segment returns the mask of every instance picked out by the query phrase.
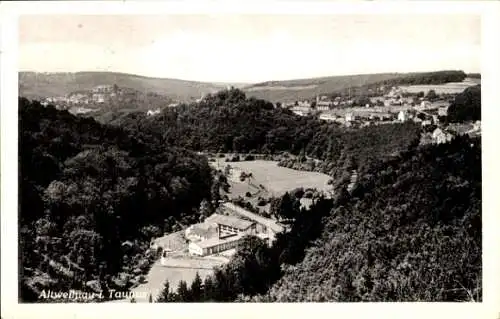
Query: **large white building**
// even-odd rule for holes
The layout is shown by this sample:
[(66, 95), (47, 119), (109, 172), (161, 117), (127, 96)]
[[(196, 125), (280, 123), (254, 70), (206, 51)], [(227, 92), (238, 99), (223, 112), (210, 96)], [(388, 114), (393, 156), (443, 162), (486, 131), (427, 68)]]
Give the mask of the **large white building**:
[(213, 237), (209, 239), (201, 241), (189, 243), (189, 250), (190, 254), (199, 256), (203, 256), (215, 254), (232, 249), (237, 248), (242, 241), (246, 234), (242, 233), (234, 233), (236, 234), (231, 234), (220, 237)]
[(277, 233), (279, 233), (285, 230), (285, 227), (280, 224), (276, 221), (272, 219), (263, 217), (240, 207), (230, 202), (222, 203), (222, 206), (226, 213), (230, 214), (234, 216), (238, 216), (252, 220), (255, 224), (255, 235), (263, 239), (267, 239), (270, 246), (273, 242)]
[(192, 225), (185, 232), (185, 236), (190, 242), (188, 246), (189, 251), (191, 255), (205, 256), (236, 248), (245, 235), (256, 235), (256, 223), (252, 221), (246, 220), (232, 216), (213, 214), (206, 219), (203, 223)]
[(285, 228), (272, 219), (266, 218), (253, 213), (231, 203), (223, 203), (221, 209), (228, 215), (216, 214), (210, 216), (202, 223), (193, 225), (187, 228), (184, 235), (189, 242), (188, 247), (190, 255), (205, 256), (220, 253), (228, 250), (237, 248), (245, 239), (246, 235), (251, 235), (256, 236), (266, 241), (270, 246), (275, 238), (276, 234), (284, 230)]

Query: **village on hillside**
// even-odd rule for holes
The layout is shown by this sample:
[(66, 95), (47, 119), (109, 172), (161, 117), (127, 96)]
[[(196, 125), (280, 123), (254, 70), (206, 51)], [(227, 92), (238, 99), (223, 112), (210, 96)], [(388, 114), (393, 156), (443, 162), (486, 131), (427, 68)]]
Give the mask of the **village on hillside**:
[(300, 116), (314, 116), (322, 120), (335, 123), (351, 128), (407, 122), (411, 121), (423, 127), (422, 144), (431, 143), (443, 143), (450, 140), (454, 136), (466, 134), (473, 135), (480, 135), (481, 121), (459, 124), (447, 124), (444, 120), (447, 115), (448, 108), (455, 97), (469, 87), (477, 85), (476, 81), (467, 78), (462, 82), (433, 85), (395, 86), (391, 87), (380, 86), (376, 92), (369, 90), (369, 97), (336, 96), (318, 95), (314, 99), (291, 102), (276, 103), (276, 107), (285, 108)]

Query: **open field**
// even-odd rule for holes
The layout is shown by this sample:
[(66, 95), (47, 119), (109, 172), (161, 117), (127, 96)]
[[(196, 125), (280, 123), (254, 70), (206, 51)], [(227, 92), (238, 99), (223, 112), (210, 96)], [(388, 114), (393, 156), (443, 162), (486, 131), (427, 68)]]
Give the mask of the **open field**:
[[(289, 191), (299, 187), (310, 188), (314, 188), (325, 191), (330, 190), (331, 186), (326, 184), (330, 178), (328, 175), (315, 172), (300, 171), (278, 166), (276, 161), (268, 161), (262, 160), (235, 162), (224, 162), (224, 159), (219, 158), (215, 162), (211, 162), (216, 168), (223, 169), (227, 165), (247, 173), (252, 173), (253, 177), (242, 182), (238, 182), (236, 178), (230, 181), (231, 187), (231, 195), (235, 197), (240, 196), (245, 196), (246, 191), (252, 193), (253, 197), (258, 196), (266, 197), (273, 196), (279, 196)], [(260, 188), (259, 185), (263, 185), (264, 189)], [(259, 187), (261, 190), (259, 193)]]
[(321, 94), (329, 94), (355, 86), (360, 86), (377, 83), (386, 80), (400, 78), (406, 76), (405, 74), (389, 73), (375, 74), (353, 75), (324, 77), (283, 81), (270, 81), (247, 86), (243, 88), (247, 95), (268, 100), (272, 102), (292, 102), (298, 100), (308, 99)]
[(404, 91), (409, 93), (413, 93), (424, 92), (426, 95), (430, 90), (434, 90), (438, 95), (443, 93), (448, 94), (457, 94), (463, 92), (467, 87), (478, 85), (477, 81), (465, 81), (463, 82), (452, 82), (440, 85), (421, 85), (403, 86), (399, 87)]

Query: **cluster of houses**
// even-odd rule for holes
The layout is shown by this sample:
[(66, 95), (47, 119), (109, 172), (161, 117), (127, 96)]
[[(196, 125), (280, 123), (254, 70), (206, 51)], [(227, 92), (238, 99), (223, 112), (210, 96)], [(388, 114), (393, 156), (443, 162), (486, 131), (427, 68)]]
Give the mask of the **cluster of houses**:
[[(246, 235), (252, 235), (265, 240), (270, 246), (273, 242), (276, 234), (286, 229), (274, 220), (257, 215), (231, 203), (227, 202), (221, 205), (221, 212), (213, 214), (206, 218), (204, 222), (192, 225), (185, 230), (185, 237), (188, 241), (188, 250), (190, 255), (197, 256), (205, 256), (223, 253), (237, 248), (245, 239)], [(167, 256), (164, 252), (162, 259), (162, 263)]]
[(446, 143), (452, 140), (454, 136), (468, 135), (471, 137), (476, 137), (481, 135), (481, 121), (477, 121), (473, 123), (450, 124), (445, 127), (437, 127), (434, 131), (427, 133), (422, 133), (421, 144), (430, 144), (428, 143), (439, 144)]
[(107, 99), (112, 98), (122, 93), (120, 89), (115, 85), (100, 85), (93, 88), (89, 91), (80, 91), (71, 93), (66, 96), (58, 97), (49, 97), (44, 100), (45, 103), (60, 104), (60, 103), (69, 104), (81, 104), (86, 105), (94, 103), (99, 104), (105, 103)]
[(362, 127), (372, 125), (388, 124), (398, 122), (404, 122), (411, 121), (426, 126), (433, 124), (437, 125), (439, 122), (439, 116), (446, 115), (446, 109), (428, 108), (413, 108), (400, 110), (399, 112), (388, 112), (379, 108), (375, 108), (369, 111), (363, 110), (358, 111), (352, 110), (343, 114), (338, 114), (334, 112), (324, 112), (319, 115), (319, 119), (326, 121), (330, 121), (345, 125), (349, 127), (353, 126), (358, 127)]
[[(425, 126), (439, 123), (439, 116), (446, 116), (449, 102), (444, 100), (430, 101), (424, 98), (408, 97), (403, 96), (404, 91), (398, 87), (392, 87), (387, 94), (380, 97), (375, 97), (355, 100), (350, 98), (342, 97), (337, 97), (333, 99), (326, 96), (316, 96), (315, 101), (306, 100), (283, 104), (281, 106), (289, 109), (296, 114), (302, 116), (309, 116), (313, 114), (317, 115), (321, 120), (336, 122), (348, 126), (363, 126), (383, 124), (397, 122), (413, 121)], [(380, 88), (380, 90), (385, 90), (385, 88)]]
[[(331, 114), (322, 114), (337, 109), (354, 108), (358, 107), (371, 109), (379, 107), (400, 107), (411, 108), (419, 111), (436, 108), (443, 108), (445, 113), (449, 101), (429, 101), (423, 97), (409, 96), (406, 91), (399, 87), (392, 87), (388, 92), (384, 86), (379, 89), (387, 92), (386, 94), (376, 97), (354, 99), (349, 96), (337, 97), (333, 98), (323, 95), (318, 95), (314, 100), (306, 100), (282, 103), (281, 107), (289, 109), (296, 114), (302, 116), (307, 116), (315, 113), (319, 113), (322, 119), (329, 120), (334, 120)], [(373, 116), (378, 117), (380, 116), (375, 112)]]

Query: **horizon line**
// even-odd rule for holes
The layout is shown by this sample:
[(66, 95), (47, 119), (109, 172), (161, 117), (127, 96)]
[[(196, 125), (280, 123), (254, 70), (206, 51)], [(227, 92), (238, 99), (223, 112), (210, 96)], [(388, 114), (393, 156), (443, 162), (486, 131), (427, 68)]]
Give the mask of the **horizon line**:
[(358, 76), (369, 75), (392, 74), (421, 74), (437, 72), (456, 71), (463, 71), (466, 75), (471, 74), (481, 74), (481, 72), (468, 72), (463, 69), (436, 69), (438, 70), (416, 71), (411, 71), (401, 72), (393, 71), (370, 73), (353, 73), (345, 74), (325, 75), (303, 78), (294, 78), (278, 80), (268, 80), (251, 82), (249, 81), (209, 81), (186, 79), (171, 77), (148, 76), (135, 73), (130, 73), (119, 71), (91, 70), (91, 71), (86, 70), (74, 71), (46, 71), (24, 70), (18, 70), (18, 74), (23, 73), (48, 74), (46, 75), (61, 74), (93, 73), (107, 73), (125, 75), (149, 79), (170, 80), (174, 80), (186, 82), (202, 83), (206, 84), (225, 85), (235, 84), (242, 85), (252, 85), (273, 82), (279, 82), (296, 81), (317, 79), (335, 77), (341, 77)]

